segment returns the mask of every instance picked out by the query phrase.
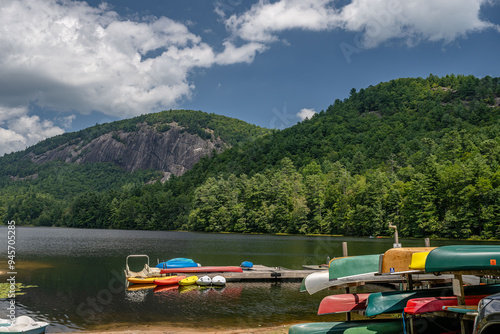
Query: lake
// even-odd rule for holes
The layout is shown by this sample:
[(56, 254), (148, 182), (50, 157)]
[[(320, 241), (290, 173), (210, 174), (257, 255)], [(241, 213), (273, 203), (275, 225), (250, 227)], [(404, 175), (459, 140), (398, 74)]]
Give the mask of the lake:
[[(126, 257), (131, 254), (148, 254), (152, 267), (159, 261), (180, 257), (191, 258), (205, 266), (220, 265), (238, 265), (245, 260), (268, 266), (301, 269), (304, 264), (325, 264), (328, 258), (342, 256), (342, 241), (348, 241), (349, 256), (381, 253), (392, 247), (393, 239), (378, 239), (337, 237), (221, 234), (183, 232), (107, 230), (56, 228), (16, 227), (16, 282), (32, 287), (23, 289), (24, 294), (16, 297), (17, 315), (28, 315), (37, 319), (50, 322), (47, 332), (68, 332), (134, 324), (141, 324), (220, 328), (251, 328), (307, 321), (327, 321), (342, 320), (343, 316), (316, 316), (320, 301), (326, 296), (335, 292), (326, 290), (313, 295), (299, 292), (300, 283), (279, 282), (253, 283), (230, 282), (223, 289), (151, 289), (130, 291), (125, 288), (124, 270)], [(0, 228), (0, 238), (2, 247), (1, 282), (5, 285), (7, 277), (7, 226)], [(404, 247), (424, 246), (424, 241), (416, 239), (400, 240)], [(8, 299), (2, 298), (0, 302), (0, 317), (7, 318)], [(471, 243), (462, 241), (431, 241), (431, 246)], [(139, 271), (143, 265), (143, 260), (135, 259), (130, 269)]]

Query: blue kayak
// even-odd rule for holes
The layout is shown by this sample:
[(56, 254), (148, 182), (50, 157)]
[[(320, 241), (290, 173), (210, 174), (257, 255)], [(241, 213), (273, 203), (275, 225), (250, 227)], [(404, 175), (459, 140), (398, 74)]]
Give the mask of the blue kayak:
[(240, 266), (243, 268), (251, 268), (253, 267), (253, 263), (249, 261), (243, 261)]
[(164, 262), (159, 263), (155, 268), (166, 269), (186, 268), (193, 267), (199, 267), (200, 265), (192, 260), (192, 259), (179, 258), (175, 258)]

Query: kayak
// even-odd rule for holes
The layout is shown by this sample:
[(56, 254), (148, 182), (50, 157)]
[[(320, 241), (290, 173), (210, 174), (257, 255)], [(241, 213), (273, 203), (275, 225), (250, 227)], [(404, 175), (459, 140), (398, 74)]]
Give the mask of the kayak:
[(144, 278), (138, 277), (127, 277), (127, 281), (131, 282), (129, 283), (140, 284), (154, 284), (155, 279), (159, 279), (159, 277), (148, 277)]
[(428, 252), (436, 248), (434, 247), (409, 247), (407, 248), (392, 248), (385, 252), (382, 258), (381, 263), (381, 267), (380, 274), (386, 274), (393, 273), (406, 272), (410, 270), (410, 266), (413, 253)]
[(428, 255), (425, 264), (425, 271), (430, 273), (435, 272), (469, 271), (496, 271), (500, 270), (500, 245), (455, 245), (453, 246), (445, 246), (439, 247), (431, 251)]
[(418, 253), (413, 253), (412, 256), (411, 262), (409, 268), (412, 270), (416, 270), (425, 271), (425, 265), (426, 259), (429, 253), (430, 252), (416, 252)]
[(403, 323), (401, 319), (392, 319), (388, 320), (367, 320), (343, 322), (327, 322), (307, 323), (294, 325), (290, 327), (288, 333), (291, 334), (321, 334), (352, 333), (360, 334), (364, 333), (369, 334), (379, 333), (394, 334), (398, 334), (402, 333)]
[[(457, 306), (458, 304), (457, 297), (453, 296), (447, 296), (445, 297), (437, 297), (417, 298), (408, 300), (404, 312), (408, 314), (419, 314), (433, 312), (438, 312), (443, 310), (443, 306)], [(465, 296), (465, 305), (472, 306), (477, 306), (480, 300), (488, 296), (489, 295), (480, 295), (476, 296)]]
[(374, 255), (367, 255), (347, 257), (338, 258), (330, 260), (329, 271), (329, 278), (330, 280), (339, 278), (371, 273), (372, 274), (378, 273), (379, 270), (380, 254)]
[(154, 284), (159, 285), (173, 285), (178, 284), (179, 281), (186, 278), (186, 276), (168, 276), (164, 278), (156, 278), (158, 279), (154, 280)]
[(318, 315), (330, 314), (335, 313), (341, 313), (355, 311), (361, 311), (366, 309), (366, 302), (370, 293), (360, 293), (358, 294), (347, 294), (331, 295), (324, 298), (321, 302), (318, 311)]
[[(365, 315), (369, 317), (385, 313), (402, 312), (406, 306), (407, 302), (411, 299), (418, 298), (432, 297), (453, 296), (453, 290), (450, 286), (445, 288), (425, 289), (409, 291), (391, 291), (372, 293), (368, 297)], [(493, 285), (476, 286), (464, 287), (464, 291), (466, 295), (486, 295), (500, 292), (500, 285)]]
[(201, 278), (200, 276), (196, 282), (198, 285), (204, 286), (211, 285), (212, 281), (210, 277), (208, 276), (202, 276)]
[(211, 280), (212, 280), (212, 285), (217, 286), (224, 286), (226, 284), (226, 280), (223, 276), (217, 275), (218, 276), (214, 276)]
[(180, 280), (178, 283), (179, 285), (184, 286), (196, 284), (197, 279), (198, 281), (198, 276), (190, 276)]
[(243, 268), (236, 266), (203, 266), (199, 267), (187, 267), (172, 269), (163, 269), (159, 272), (162, 274), (173, 273), (200, 273), (223, 272), (243, 272)]
[(200, 267), (200, 264), (198, 263), (186, 261), (170, 261), (172, 262), (166, 261), (168, 262), (163, 262), (156, 265), (156, 268), (164, 269), (177, 268)]

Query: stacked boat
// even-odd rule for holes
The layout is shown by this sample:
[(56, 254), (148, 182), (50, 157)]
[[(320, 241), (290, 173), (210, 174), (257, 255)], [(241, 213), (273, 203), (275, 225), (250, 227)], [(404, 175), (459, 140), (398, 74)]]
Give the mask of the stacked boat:
[[(202, 286), (206, 286), (210, 285), (217, 286), (222, 286), (226, 284), (226, 279), (220, 275), (216, 275), (212, 277), (205, 274), (210, 273), (237, 272), (243, 272), (242, 267), (232, 266), (208, 266), (204, 267), (197, 263), (191, 259), (183, 258), (177, 258), (159, 263), (154, 269), (149, 266), (149, 257), (146, 255), (129, 255), (126, 260), (125, 276), (128, 282), (134, 284), (140, 284), (140, 287), (148, 288), (158, 286), (171, 286), (175, 285), (184, 286), (196, 284)], [(134, 272), (130, 270), (128, 260), (135, 257), (146, 258), (147, 262), (144, 267), (140, 272)], [(203, 276), (199, 277), (195, 275), (188, 275), (193, 273), (204, 274)], [(136, 286), (131, 289), (137, 289)]]
[[(325, 297), (319, 304), (318, 315), (358, 312), (370, 320), (310, 323), (295, 325), (290, 328), (289, 334), (310, 333), (412, 333), (422, 332), (429, 333), (472, 333), (473, 323), (478, 313), (478, 303), (489, 296), (500, 292), (500, 285), (481, 283), (481, 277), (500, 274), (500, 245), (464, 245), (459, 246), (394, 248), (381, 254), (336, 258), (330, 261), (328, 270), (312, 274), (304, 279), (301, 289), (312, 294), (324, 289), (346, 289), (345, 293)], [(371, 283), (388, 283), (400, 287), (399, 290), (370, 293), (349, 293), (351, 288)]]

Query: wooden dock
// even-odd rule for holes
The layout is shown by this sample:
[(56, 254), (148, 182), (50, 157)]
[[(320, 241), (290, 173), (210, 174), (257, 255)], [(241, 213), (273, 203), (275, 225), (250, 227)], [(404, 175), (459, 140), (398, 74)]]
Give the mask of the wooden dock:
[(251, 269), (244, 269), (242, 273), (236, 272), (228, 272), (219, 274), (225, 277), (227, 282), (248, 282), (277, 281), (300, 282), (308, 275), (318, 271), (314, 269), (304, 270), (297, 270), (280, 267), (269, 267), (261, 265), (254, 265)]

